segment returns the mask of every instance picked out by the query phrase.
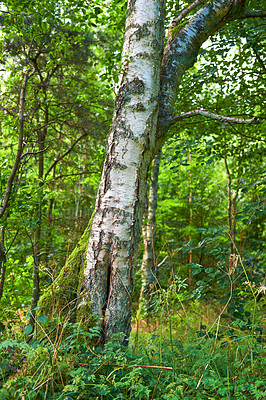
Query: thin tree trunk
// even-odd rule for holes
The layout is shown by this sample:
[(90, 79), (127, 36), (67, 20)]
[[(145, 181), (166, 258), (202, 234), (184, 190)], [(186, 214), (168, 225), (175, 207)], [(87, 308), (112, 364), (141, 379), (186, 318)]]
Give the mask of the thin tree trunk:
[(141, 268), (142, 284), (139, 302), (140, 303), (140, 307), (146, 309), (144, 310), (149, 310), (151, 300), (155, 281), (156, 271), (156, 264), (154, 247), (155, 237), (156, 212), (157, 210), (157, 197), (158, 185), (159, 169), (161, 154), (161, 150), (159, 150), (154, 159), (152, 164), (151, 175), (151, 180), (147, 210), (146, 220), (143, 226), (143, 244), (144, 248), (143, 257)]
[[(53, 210), (55, 203), (55, 199), (56, 198), (53, 197), (49, 198), (49, 204), (46, 217), (47, 224), (47, 228), (46, 237), (48, 238), (48, 241), (46, 241), (45, 247), (44, 262), (46, 273), (50, 275), (52, 272), (51, 268), (49, 265), (49, 256), (51, 248), (50, 245), (50, 240), (49, 240), (52, 236), (53, 220)], [(51, 191), (53, 192), (55, 188), (55, 174), (56, 166), (54, 166), (52, 173), (53, 178), (51, 186)]]
[(236, 242), (235, 243), (236, 237), (236, 202), (238, 195), (239, 190), (237, 189), (232, 197), (232, 190), (231, 188), (232, 184), (232, 180), (230, 171), (228, 165), (226, 157), (224, 160), (227, 177), (227, 193), (228, 201), (227, 212), (228, 228), (228, 232), (230, 240), (230, 254), (235, 254)]
[(43, 188), (44, 166), (44, 158), (45, 140), (47, 132), (47, 128), (49, 120), (48, 107), (46, 104), (46, 90), (44, 102), (45, 106), (44, 125), (44, 129), (38, 129), (38, 169), (39, 201), (37, 213), (36, 217), (38, 221), (36, 229), (34, 233), (33, 256), (34, 261), (33, 264), (33, 279), (32, 298), (29, 323), (32, 327), (32, 331), (33, 333), (35, 322), (36, 308), (39, 300), (40, 294), (40, 279), (39, 275), (40, 263), (40, 254), (42, 247), (42, 208)]
[[(26, 94), (28, 81), (35, 71), (34, 67), (30, 73), (29, 69), (25, 71), (21, 88), (20, 92), (19, 111), (18, 139), (18, 144), (17, 151), (14, 163), (10, 174), (8, 178), (7, 183), (5, 194), (3, 197), (2, 203), (0, 209), (0, 218), (5, 217), (6, 220), (8, 214), (6, 213), (12, 191), (15, 178), (16, 178), (18, 169), (19, 169), (21, 157), (23, 149), (24, 123), (26, 103)], [(5, 227), (3, 226), (1, 227), (0, 250), (0, 269), (1, 273), (0, 282), (0, 301), (3, 294), (6, 268), (6, 261), (5, 238)]]
[(5, 277), (6, 267), (6, 259), (5, 240), (5, 228), (3, 225), (0, 229), (0, 302), (3, 294), (3, 293)]
[(234, 246), (234, 253), (236, 253), (236, 219), (237, 205), (237, 201), (239, 190), (238, 188), (237, 191), (236, 189), (232, 198), (232, 217), (232, 221), (231, 232), (232, 242)]
[[(192, 238), (191, 234), (193, 219), (192, 199), (192, 173), (190, 169), (189, 178), (189, 205), (190, 223), (190, 227), (189, 242), (191, 242)], [(188, 283), (190, 287), (192, 284), (192, 270), (190, 265), (189, 270)], [(193, 260), (192, 249), (190, 249), (189, 254), (189, 264), (192, 264)], [(192, 158), (191, 154), (191, 150), (189, 148), (189, 159), (190, 167), (191, 169)]]
[(20, 159), (22, 154), (23, 148), (24, 123), (26, 103), (26, 95), (28, 80), (33, 74), (35, 70), (30, 73), (27, 69), (24, 74), (23, 82), (21, 88), (20, 94), (19, 109), (19, 115), (18, 138), (18, 143), (17, 152), (13, 166), (9, 177), (8, 177), (5, 195), (4, 195), (2, 203), (0, 210), (0, 219), (4, 214), (9, 202), (12, 190), (14, 180), (16, 176), (20, 163)]

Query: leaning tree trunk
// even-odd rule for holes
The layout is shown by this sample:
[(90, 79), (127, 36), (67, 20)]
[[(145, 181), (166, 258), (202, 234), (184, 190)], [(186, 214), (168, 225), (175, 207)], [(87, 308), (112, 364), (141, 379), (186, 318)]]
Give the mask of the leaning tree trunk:
[(155, 231), (157, 204), (158, 179), (159, 175), (159, 169), (161, 153), (161, 150), (159, 150), (154, 159), (152, 165), (151, 175), (151, 179), (146, 220), (143, 225), (143, 246), (144, 248), (141, 269), (142, 280), (142, 284), (139, 302), (140, 306), (140, 309), (149, 310), (153, 290), (155, 281), (156, 267), (155, 254), (154, 249)]
[(106, 158), (100, 186), (97, 197), (87, 254), (87, 265), (84, 272), (83, 288), (88, 291), (89, 299), (93, 312), (102, 322), (103, 341), (107, 340), (110, 335), (119, 332), (123, 332), (127, 338), (130, 331), (131, 309), (135, 262), (140, 236), (147, 176), (148, 170), (155, 151), (155, 139), (158, 111), (159, 79), (164, 31), (164, 0), (140, 0), (129, 1), (122, 58), (123, 62), (123, 72), (117, 97), (112, 127), (109, 137)]
[[(176, 121), (192, 115), (202, 115), (221, 120), (221, 116), (197, 110), (174, 118), (173, 113), (179, 85), (185, 72), (195, 63), (201, 45), (214, 33), (228, 22), (235, 19), (266, 16), (266, 11), (245, 11), (245, 0), (222, 0), (210, 1), (188, 20), (187, 24), (179, 23), (190, 11), (202, 2), (197, 0), (174, 21), (171, 27), (161, 63), (164, 28), (164, 20), (165, 0), (129, 0), (128, 5), (124, 42), (122, 76), (116, 102), (112, 126), (109, 138), (105, 163), (95, 208), (87, 254), (87, 263), (84, 269), (82, 285), (83, 298), (79, 306), (80, 313), (86, 318), (84, 310), (90, 305), (95, 317), (101, 321), (104, 342), (114, 333), (121, 332), (128, 336), (130, 331), (131, 305), (135, 263), (140, 235), (146, 186), (147, 173), (153, 157), (166, 139), (169, 128)], [(66, 279), (63, 275), (70, 276), (67, 265), (56, 284), (57, 291), (59, 282), (63, 285)], [(238, 118), (226, 118), (231, 122), (240, 123)], [(74, 263), (69, 263), (70, 267), (75, 270)], [(253, 119), (246, 122), (252, 123)]]
[[(131, 307), (135, 262), (140, 234), (146, 186), (147, 173), (151, 160), (166, 138), (166, 133), (172, 121), (173, 112), (179, 84), (185, 71), (195, 63), (200, 47), (205, 40), (227, 22), (235, 18), (235, 2), (231, 0), (222, 0), (209, 3), (193, 16), (185, 26), (179, 27), (176, 21), (172, 26), (161, 64), (161, 53), (163, 37), (164, 0), (130, 0), (128, 4), (123, 53), (123, 71), (116, 103), (111, 131), (108, 142), (107, 153), (92, 224), (87, 256), (87, 265), (84, 272), (83, 287), (86, 291), (94, 313), (101, 322), (104, 342), (111, 334), (122, 332), (128, 337), (130, 331)], [(160, 89), (159, 110), (159, 118), (157, 122), (159, 89)], [(237, 10), (242, 10), (242, 0), (237, 5)]]

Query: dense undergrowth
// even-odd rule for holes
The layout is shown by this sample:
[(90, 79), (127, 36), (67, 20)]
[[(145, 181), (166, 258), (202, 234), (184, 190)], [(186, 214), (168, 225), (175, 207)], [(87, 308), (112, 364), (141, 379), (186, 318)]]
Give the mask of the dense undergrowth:
[(0, 400), (16, 399), (29, 400), (37, 399), (58, 400), (130, 399), (149, 400), (169, 399), (173, 400), (186, 399), (228, 399), (258, 400), (266, 398), (265, 360), (265, 337), (263, 333), (263, 308), (265, 300), (250, 296), (244, 300), (239, 289), (222, 304), (213, 302), (201, 303), (194, 299), (184, 299), (184, 282), (174, 280), (167, 290), (160, 289), (155, 293), (153, 312), (149, 319), (143, 320), (137, 315), (127, 349), (121, 345), (121, 337), (117, 336), (107, 343), (104, 349), (96, 344), (101, 332), (96, 328), (84, 333), (78, 324), (71, 324), (66, 321), (64, 325), (59, 325), (52, 339), (46, 334), (46, 318), (39, 320), (39, 328), (43, 333), (41, 341), (32, 339), (28, 344), (25, 336), (18, 331), (3, 334), (0, 345)]

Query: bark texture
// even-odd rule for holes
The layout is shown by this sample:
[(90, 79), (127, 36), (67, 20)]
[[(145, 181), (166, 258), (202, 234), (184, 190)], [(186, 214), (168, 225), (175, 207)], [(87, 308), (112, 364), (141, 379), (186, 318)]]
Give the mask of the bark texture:
[(185, 25), (181, 24), (180, 25), (172, 24), (168, 36), (168, 40), (164, 50), (163, 60), (161, 70), (161, 79), (159, 124), (162, 132), (158, 131), (158, 140), (160, 139), (161, 133), (165, 134), (168, 128), (167, 123), (172, 117), (178, 91), (183, 75), (187, 70), (193, 66), (197, 59), (200, 48), (204, 42), (220, 28), (233, 19), (241, 18), (245, 11), (244, 6), (245, 0), (233, 1), (235, 0), (218, 0), (210, 2), (196, 13), (193, 16)]
[[(86, 310), (85, 304), (90, 305), (95, 317), (101, 321), (104, 342), (114, 333), (123, 332), (127, 338), (130, 332), (131, 304), (134, 276), (135, 260), (137, 253), (145, 198), (147, 173), (152, 160), (167, 138), (167, 132), (174, 119), (173, 112), (180, 82), (184, 73), (195, 63), (200, 48), (204, 41), (229, 21), (249, 17), (266, 16), (265, 11), (247, 13), (244, 8), (245, 0), (213, 0), (200, 9), (187, 23), (180, 22), (187, 12), (175, 20), (171, 27), (162, 57), (164, 26), (165, 0), (129, 0), (126, 23), (122, 61), (122, 72), (119, 91), (117, 96), (112, 126), (108, 140), (107, 153), (93, 217), (82, 283), (83, 299), (80, 305), (80, 310)], [(76, 260), (74, 255), (61, 273), (55, 284), (57, 293), (63, 293), (67, 300), (67, 279), (80, 270), (80, 262), (75, 265)], [(201, 1), (196, 1), (191, 9), (196, 7)], [(196, 111), (201, 115), (204, 110)]]
[[(164, 29), (163, 26), (165, 5), (163, 0), (129, 0), (123, 50), (123, 68), (107, 150), (104, 168), (96, 203), (95, 211), (87, 253), (87, 264), (84, 272), (83, 287), (87, 292), (93, 312), (101, 321), (104, 342), (114, 333), (123, 332), (127, 338), (130, 332), (131, 307), (135, 262), (140, 234), (146, 186), (147, 172), (152, 159), (167, 138), (167, 121), (172, 118), (179, 85), (185, 71), (195, 63), (200, 48), (204, 41), (230, 20), (244, 17), (244, 0), (217, 0), (209, 3), (193, 16), (185, 26), (173, 26), (164, 50), (162, 65), (161, 58)], [(158, 97), (159, 93), (159, 112), (158, 116)]]
[[(51, 285), (40, 298), (38, 305), (37, 316), (44, 314), (44, 315), (48, 316), (51, 322), (57, 317), (58, 320), (67, 318), (65, 317), (70, 317), (77, 308), (79, 300), (82, 300), (81, 288), (80, 288), (86, 261), (86, 253), (89, 237), (92, 218), (90, 223), (70, 256), (69, 256), (65, 265), (61, 270), (58, 276)], [(89, 306), (86, 306), (86, 313), (84, 312), (80, 317), (87, 326), (91, 325), (92, 318), (91, 314), (88, 310)]]
[(164, 0), (131, 0), (128, 4), (127, 20), (126, 24), (122, 59), (123, 63), (123, 71), (118, 92), (111, 131), (109, 136), (106, 159), (96, 203), (95, 215), (93, 219), (87, 255), (87, 265), (84, 272), (83, 286), (88, 292), (93, 312), (102, 321), (103, 335), (104, 342), (112, 333), (123, 332), (127, 337), (130, 332), (131, 310), (131, 300), (133, 285), (135, 261), (140, 235), (146, 185), (147, 174), (155, 149), (155, 135), (157, 123), (160, 67), (163, 47), (164, 27)]

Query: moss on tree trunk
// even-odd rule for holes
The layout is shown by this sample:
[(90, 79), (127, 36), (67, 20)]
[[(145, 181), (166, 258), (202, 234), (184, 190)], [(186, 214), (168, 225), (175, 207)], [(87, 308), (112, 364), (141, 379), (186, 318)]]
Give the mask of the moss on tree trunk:
[(84, 313), (84, 308), (80, 314), (78, 305), (82, 302), (82, 298), (85, 293), (80, 289), (86, 260), (86, 255), (91, 227), (92, 217), (85, 231), (75, 248), (72, 252), (58, 276), (42, 295), (38, 303), (37, 317), (41, 315), (46, 315), (50, 322), (54, 322), (63, 321), (67, 319), (71, 321), (81, 320), (87, 327), (92, 326), (95, 320), (88, 304)]

